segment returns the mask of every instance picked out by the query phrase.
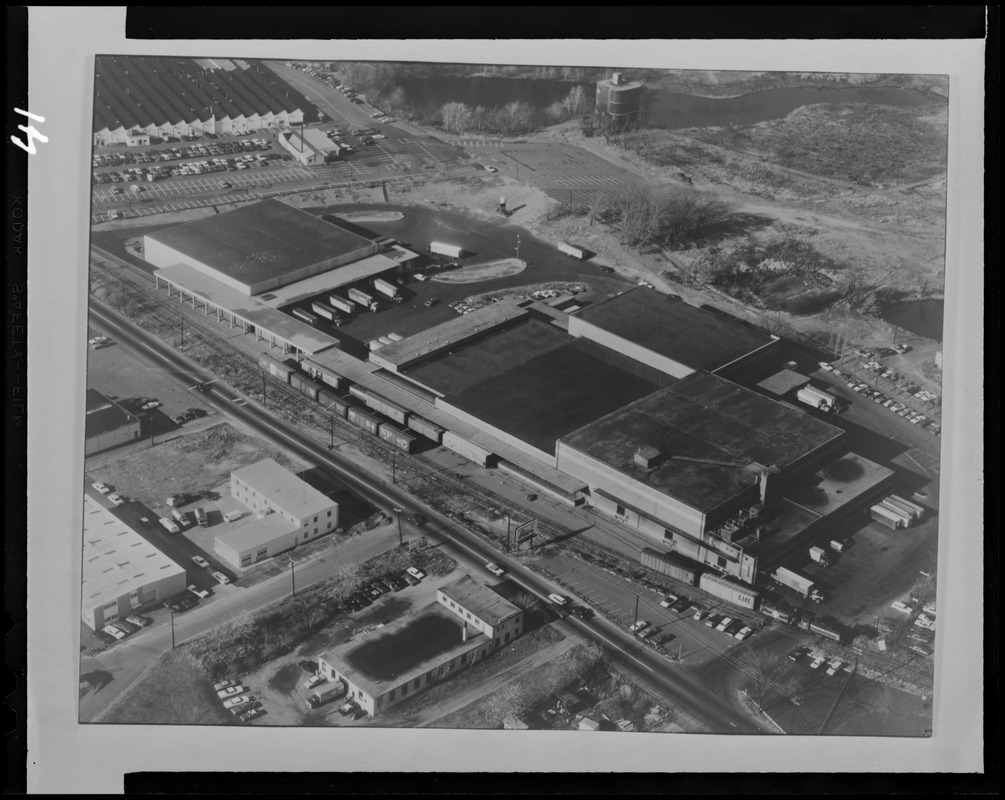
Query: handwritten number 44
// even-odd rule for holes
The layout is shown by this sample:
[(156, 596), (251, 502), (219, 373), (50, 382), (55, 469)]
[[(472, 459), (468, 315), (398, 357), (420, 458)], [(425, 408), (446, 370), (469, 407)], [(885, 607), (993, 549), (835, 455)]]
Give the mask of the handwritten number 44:
[[(48, 138), (42, 134), (32, 125), (24, 126), (19, 124), (18, 129), (27, 135), (27, 142), (21, 140), (14, 135), (10, 137), (13, 144), (18, 146), (30, 155), (35, 155), (37, 151), (35, 144), (35, 139), (44, 144), (48, 142)], [(40, 123), (45, 121), (45, 118), (17, 108), (14, 111)]]

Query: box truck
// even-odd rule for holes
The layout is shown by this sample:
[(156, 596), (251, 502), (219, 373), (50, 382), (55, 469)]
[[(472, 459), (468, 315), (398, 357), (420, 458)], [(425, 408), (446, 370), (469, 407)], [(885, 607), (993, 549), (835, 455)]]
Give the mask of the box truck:
[(809, 554), (812, 560), (818, 563), (823, 567), (829, 566), (831, 562), (826, 550), (817, 546), (809, 548)]
[(320, 687), (314, 690), (307, 698), (306, 702), (308, 707), (312, 709), (317, 708), (326, 703), (344, 696), (346, 692), (346, 685), (341, 681), (337, 681), (329, 685)]
[(434, 254), (446, 256), (452, 258), (460, 258), (463, 251), (463, 249), (457, 246), (438, 242), (431, 242), (429, 246), (429, 251)]
[(812, 580), (793, 571), (784, 567), (778, 567), (771, 576), (773, 580), (795, 591), (813, 601), (819, 603), (824, 600), (824, 596), (815, 586)]

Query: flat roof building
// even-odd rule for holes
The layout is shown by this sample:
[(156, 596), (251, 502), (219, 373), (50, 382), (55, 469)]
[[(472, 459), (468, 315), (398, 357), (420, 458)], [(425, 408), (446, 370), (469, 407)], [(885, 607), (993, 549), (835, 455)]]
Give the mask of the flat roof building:
[(86, 393), (85, 422), (85, 457), (139, 439), (141, 431), (140, 419), (127, 411), (120, 405), (94, 389), (88, 389)]
[(217, 555), (236, 569), (242, 569), (330, 533), (338, 527), (338, 504), (270, 458), (231, 473), (231, 495), (256, 514), (234, 524), (230, 530), (216, 537), (214, 549)]
[(523, 630), (523, 611), (490, 589), (466, 576), (437, 590), (437, 602), (413, 614), (408, 614), (390, 623), (355, 636), (345, 648), (323, 653), (319, 658), (319, 673), (331, 680), (342, 680), (346, 685), (348, 698), (374, 717), (451, 675), (477, 663), (499, 648), (509, 644)]
[(144, 259), (156, 267), (165, 268), (178, 264), (186, 265), (245, 295), (257, 295), (378, 253), (376, 243), (313, 215), (274, 199), (269, 199), (223, 213), (144, 235)]
[(110, 511), (86, 495), (84, 499), (83, 531), (81, 618), (88, 627), (95, 630), (183, 592), (186, 587), (186, 571)]
[(278, 134), (278, 143), (303, 165), (320, 165), (333, 162), (339, 159), (341, 149), (339, 145), (331, 141), (318, 129), (312, 129), (283, 131)]

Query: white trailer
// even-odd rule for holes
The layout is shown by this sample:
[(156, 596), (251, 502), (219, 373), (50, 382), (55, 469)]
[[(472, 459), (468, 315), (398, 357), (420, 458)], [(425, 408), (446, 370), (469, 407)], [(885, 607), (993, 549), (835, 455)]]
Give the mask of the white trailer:
[(904, 527), (910, 527), (914, 520), (911, 514), (892, 503), (887, 499), (883, 499), (878, 505), (896, 516), (902, 521)]
[(797, 395), (797, 399), (806, 404), (824, 411), (833, 411), (837, 400), (834, 396), (810, 386), (806, 386), (798, 390)]
[(438, 242), (431, 242), (429, 246), (429, 251), (434, 254), (443, 255), (452, 258), (460, 258), (463, 251), (463, 249), (457, 246)]
[(870, 508), (870, 513), (874, 521), (876, 521), (894, 530), (905, 527), (904, 521), (899, 515), (895, 514), (881, 505), (877, 504)]
[(399, 296), (399, 291), (397, 286), (377, 277), (373, 282), (374, 289), (393, 300)]
[(920, 520), (924, 515), (924, 508), (897, 495), (891, 495), (885, 499), (887, 503), (901, 509), (910, 514), (915, 521)]
[(586, 259), (586, 251), (583, 249), (567, 243), (565, 242), (559, 242), (557, 246), (560, 251), (580, 260)]
[(334, 294), (329, 297), (329, 302), (331, 306), (348, 314), (352, 314), (355, 309), (355, 304), (351, 301)]
[(333, 309), (322, 303), (318, 302), (312, 302), (311, 309), (316, 313), (326, 318), (330, 321), (334, 319), (335, 313)]
[(361, 305), (371, 311), (376, 311), (379, 307), (378, 302), (371, 296), (359, 289), (355, 288), (350, 288), (347, 293), (350, 298), (355, 302)]
[(816, 588), (812, 580), (793, 571), (784, 567), (778, 567), (771, 576), (773, 580), (796, 591), (800, 594), (818, 603), (823, 601), (824, 597), (822, 593)]

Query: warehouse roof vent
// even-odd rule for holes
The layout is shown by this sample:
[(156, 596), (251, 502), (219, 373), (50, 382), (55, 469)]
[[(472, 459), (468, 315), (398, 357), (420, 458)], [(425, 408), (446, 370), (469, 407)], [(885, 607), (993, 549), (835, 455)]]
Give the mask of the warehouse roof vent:
[(656, 468), (663, 459), (663, 453), (656, 448), (645, 446), (639, 448), (634, 455), (634, 463), (639, 467), (646, 470), (651, 470)]

